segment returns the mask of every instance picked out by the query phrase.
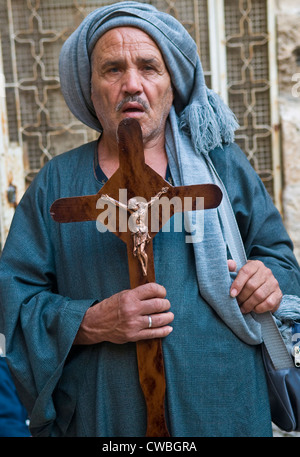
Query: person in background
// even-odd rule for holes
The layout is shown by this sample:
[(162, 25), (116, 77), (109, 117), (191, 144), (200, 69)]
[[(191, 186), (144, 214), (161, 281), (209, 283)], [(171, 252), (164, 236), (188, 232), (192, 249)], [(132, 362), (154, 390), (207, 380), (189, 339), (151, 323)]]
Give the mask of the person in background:
[(27, 411), (21, 403), (11, 376), (8, 366), (4, 357), (0, 357), (0, 437), (31, 437), (27, 423), (28, 417)]

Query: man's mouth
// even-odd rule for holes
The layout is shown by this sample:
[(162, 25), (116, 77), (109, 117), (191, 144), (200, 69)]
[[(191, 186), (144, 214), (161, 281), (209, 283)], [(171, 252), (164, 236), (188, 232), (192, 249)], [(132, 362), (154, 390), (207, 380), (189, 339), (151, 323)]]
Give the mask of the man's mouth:
[(122, 108), (122, 113), (144, 113), (145, 111), (145, 110), (142, 105), (141, 105), (137, 103), (126, 103)]
[(145, 113), (149, 110), (149, 106), (147, 102), (140, 97), (136, 95), (132, 95), (134, 96), (129, 96), (125, 98), (117, 105), (116, 110), (116, 111), (121, 113), (130, 117), (132, 116), (136, 116), (138, 117)]

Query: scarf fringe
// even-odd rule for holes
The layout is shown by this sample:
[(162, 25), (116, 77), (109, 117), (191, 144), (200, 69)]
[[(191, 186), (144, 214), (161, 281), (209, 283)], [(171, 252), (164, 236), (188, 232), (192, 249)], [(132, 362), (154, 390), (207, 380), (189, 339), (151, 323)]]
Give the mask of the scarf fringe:
[(179, 119), (179, 128), (189, 134), (191, 138), (194, 147), (197, 152), (207, 154), (217, 147), (222, 147), (223, 143), (229, 144), (234, 142), (235, 132), (239, 127), (236, 117), (230, 109), (221, 99), (216, 93), (211, 90), (207, 89), (207, 93), (208, 103), (203, 104), (193, 103), (185, 108)]
[(280, 307), (278, 309), (273, 315), (276, 323), (280, 331), (282, 337), (287, 347), (288, 351), (292, 354), (293, 345), (292, 336), (292, 325), (296, 322), (300, 323), (300, 299), (298, 296), (288, 295), (284, 295), (281, 301)]

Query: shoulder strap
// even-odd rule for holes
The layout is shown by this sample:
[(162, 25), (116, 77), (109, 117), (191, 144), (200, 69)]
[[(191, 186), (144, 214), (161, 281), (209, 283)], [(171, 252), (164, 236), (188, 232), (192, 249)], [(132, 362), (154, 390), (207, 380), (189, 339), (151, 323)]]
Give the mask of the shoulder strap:
[[(207, 160), (213, 181), (216, 184), (220, 187), (223, 193), (223, 199), (221, 204), (218, 209), (224, 228), (224, 233), (227, 244), (233, 259), (234, 259), (237, 264), (237, 271), (247, 262), (247, 259), (240, 233), (227, 191), (224, 184), (218, 174), (210, 157), (206, 155)], [(271, 359), (275, 369), (280, 369), (289, 368), (294, 366), (292, 358), (287, 349), (280, 332), (272, 315), (269, 311), (262, 314), (251, 313), (254, 319), (261, 324), (262, 336), (264, 344)]]

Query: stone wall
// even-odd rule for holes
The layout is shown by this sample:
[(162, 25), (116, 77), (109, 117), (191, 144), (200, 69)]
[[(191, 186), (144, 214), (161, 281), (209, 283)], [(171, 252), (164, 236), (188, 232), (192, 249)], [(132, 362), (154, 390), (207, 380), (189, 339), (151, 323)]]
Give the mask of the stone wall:
[[(279, 103), (282, 132), (281, 138), (282, 142), (283, 184), (283, 215), (285, 225), (294, 243), (296, 255), (300, 263), (300, 4), (299, 0), (277, 0), (276, 4), (277, 26), (278, 65)], [(273, 431), (275, 437), (300, 437), (300, 432), (288, 433), (282, 432), (275, 425)]]
[(277, 0), (276, 6), (277, 26), (278, 63), (279, 105), (281, 119), (282, 135), (283, 191), (283, 214), (285, 225), (294, 243), (296, 256), (300, 262), (300, 4), (299, 0)]

